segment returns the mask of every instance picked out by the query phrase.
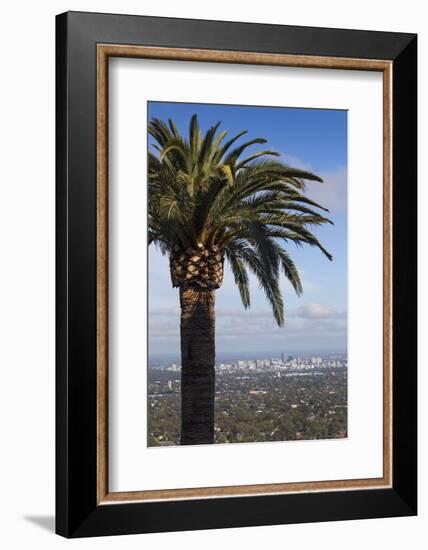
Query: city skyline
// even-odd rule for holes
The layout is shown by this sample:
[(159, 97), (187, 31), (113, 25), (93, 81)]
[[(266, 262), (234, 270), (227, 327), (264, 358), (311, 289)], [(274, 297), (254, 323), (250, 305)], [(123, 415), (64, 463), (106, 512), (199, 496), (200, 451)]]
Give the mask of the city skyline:
[[(226, 359), (216, 362), (215, 367), (218, 370), (228, 370), (230, 371), (244, 369), (265, 371), (267, 369), (294, 371), (297, 370), (305, 370), (331, 368), (347, 368), (348, 364), (346, 359), (328, 356), (323, 357), (319, 356), (310, 357), (296, 356), (291, 356), (279, 358), (247, 359)], [(150, 368), (177, 372), (181, 370), (180, 362), (172, 362), (163, 360), (157, 362), (157, 367), (150, 366)]]
[[(305, 359), (317, 356), (326, 357), (330, 357), (338, 355), (342, 357), (346, 356), (347, 361), (347, 350), (334, 349), (336, 350), (294, 350), (282, 351), (278, 350), (272, 353), (272, 352), (261, 350), (257, 352), (233, 351), (217, 354), (216, 360), (216, 364), (226, 360), (235, 362), (241, 359), (246, 361), (283, 358), (283, 356), (296, 358), (300, 357)], [(151, 363), (151, 362), (168, 361), (180, 362), (180, 354), (173, 352), (161, 352), (149, 355), (149, 368)]]

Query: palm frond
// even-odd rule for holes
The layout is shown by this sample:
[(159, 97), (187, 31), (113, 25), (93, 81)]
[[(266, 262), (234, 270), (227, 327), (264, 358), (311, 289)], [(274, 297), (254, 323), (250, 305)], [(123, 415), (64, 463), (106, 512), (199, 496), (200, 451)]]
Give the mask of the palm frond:
[(242, 303), (245, 309), (250, 308), (250, 302), (249, 281), (247, 271), (245, 266), (245, 262), (230, 249), (226, 250), (226, 256), (229, 262), (234, 278), (236, 284), (239, 290)]

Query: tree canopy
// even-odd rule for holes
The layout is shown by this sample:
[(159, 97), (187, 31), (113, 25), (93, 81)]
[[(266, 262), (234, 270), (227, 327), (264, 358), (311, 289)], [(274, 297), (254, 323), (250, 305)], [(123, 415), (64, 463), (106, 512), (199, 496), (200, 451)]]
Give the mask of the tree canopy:
[(313, 227), (332, 222), (324, 214), (328, 210), (305, 195), (305, 180), (323, 182), (320, 177), (310, 172), (291, 167), (280, 160), (278, 152), (266, 148), (243, 156), (248, 146), (265, 144), (266, 140), (260, 137), (239, 143), (247, 130), (227, 139), (227, 131), (219, 131), (220, 123), (215, 124), (203, 136), (195, 114), (190, 121), (188, 137), (183, 137), (171, 119), (166, 122), (154, 117), (149, 124), (149, 131), (158, 154), (149, 152), (148, 181), (149, 199), (148, 203), (149, 243), (155, 243), (163, 253), (173, 257), (175, 251), (199, 246), (212, 247), (219, 251), (228, 261), (245, 308), (250, 307), (248, 271), (255, 275), (269, 302), (278, 325), (284, 325), (284, 308), (279, 283), (281, 272), (288, 279), (297, 294), (302, 294), (302, 285), (298, 270), (290, 255), (287, 244), (316, 246), (330, 261), (332, 257), (313, 233)]

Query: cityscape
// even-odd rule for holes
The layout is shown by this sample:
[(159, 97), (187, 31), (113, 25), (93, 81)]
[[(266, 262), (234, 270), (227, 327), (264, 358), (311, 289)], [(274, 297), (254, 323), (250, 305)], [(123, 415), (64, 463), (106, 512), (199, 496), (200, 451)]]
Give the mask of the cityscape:
[[(278, 357), (264, 357), (241, 360), (238, 355), (220, 360), (215, 365), (216, 378), (214, 443), (227, 443), (330, 439), (347, 438), (347, 353), (338, 352), (291, 355), (284, 352)], [(148, 371), (148, 446), (178, 445), (180, 437), (180, 414), (181, 368), (178, 362), (160, 358), (151, 358)]]

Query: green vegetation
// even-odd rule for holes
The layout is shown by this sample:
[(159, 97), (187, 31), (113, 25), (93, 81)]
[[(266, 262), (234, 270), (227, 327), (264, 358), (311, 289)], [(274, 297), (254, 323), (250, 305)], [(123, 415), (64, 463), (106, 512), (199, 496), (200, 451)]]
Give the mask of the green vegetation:
[[(279, 378), (273, 371), (234, 373), (220, 371), (216, 373), (215, 422), (215, 443), (224, 443), (303, 440), (342, 438), (347, 436), (347, 368), (342, 368), (318, 370), (307, 375), (290, 375), (282, 374)], [(149, 382), (149, 446), (179, 444), (180, 436), (180, 373), (150, 369)]]

